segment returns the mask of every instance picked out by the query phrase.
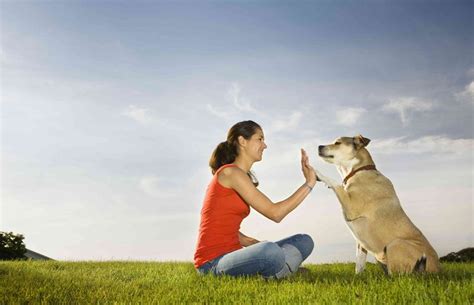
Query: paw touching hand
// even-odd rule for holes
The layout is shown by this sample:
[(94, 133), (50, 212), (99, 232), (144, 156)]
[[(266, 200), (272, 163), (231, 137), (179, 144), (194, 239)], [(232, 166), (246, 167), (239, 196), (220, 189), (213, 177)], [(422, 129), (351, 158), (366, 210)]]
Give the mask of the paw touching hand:
[(327, 177), (322, 174), (317, 170), (315, 170), (316, 172), (317, 178), (320, 182), (321, 181), (326, 184), (326, 186), (330, 188), (334, 187), (337, 183), (330, 178)]

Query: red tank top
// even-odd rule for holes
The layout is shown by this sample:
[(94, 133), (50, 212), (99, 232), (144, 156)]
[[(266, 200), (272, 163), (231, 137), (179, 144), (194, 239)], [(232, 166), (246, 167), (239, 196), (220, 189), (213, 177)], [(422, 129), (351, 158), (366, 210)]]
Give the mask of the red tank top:
[(250, 211), (249, 207), (234, 189), (222, 186), (218, 181), (217, 176), (222, 169), (235, 166), (234, 164), (228, 164), (219, 168), (213, 177), (207, 189), (202, 208), (198, 240), (194, 258), (194, 266), (197, 268), (208, 261), (229, 252), (242, 248), (239, 241), (239, 231), (242, 220), (249, 215)]

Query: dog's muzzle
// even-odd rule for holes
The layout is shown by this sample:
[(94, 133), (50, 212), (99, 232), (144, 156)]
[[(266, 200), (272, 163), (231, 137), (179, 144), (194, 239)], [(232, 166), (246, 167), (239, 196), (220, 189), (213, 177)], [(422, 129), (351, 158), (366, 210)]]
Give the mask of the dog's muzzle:
[(324, 145), (320, 145), (319, 147), (318, 145), (318, 153), (320, 157), (327, 158), (332, 158), (335, 156), (331, 155), (326, 155), (324, 152), (325, 147)]

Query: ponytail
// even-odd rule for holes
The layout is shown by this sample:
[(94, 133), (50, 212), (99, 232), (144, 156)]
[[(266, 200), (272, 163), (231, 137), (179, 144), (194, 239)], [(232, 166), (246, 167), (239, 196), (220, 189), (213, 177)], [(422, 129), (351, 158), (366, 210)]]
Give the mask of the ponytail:
[(233, 143), (229, 143), (228, 141), (224, 141), (219, 144), (215, 149), (212, 154), (209, 163), (210, 167), (213, 175), (221, 166), (234, 162), (237, 156), (237, 146)]

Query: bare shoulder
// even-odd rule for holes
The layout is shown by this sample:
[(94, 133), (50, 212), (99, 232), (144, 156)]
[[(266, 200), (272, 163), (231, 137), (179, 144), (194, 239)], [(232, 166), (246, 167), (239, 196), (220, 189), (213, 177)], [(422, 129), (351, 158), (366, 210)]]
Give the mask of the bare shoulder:
[(218, 175), (218, 180), (221, 185), (228, 188), (232, 188), (235, 182), (241, 179), (246, 176), (246, 175), (243, 170), (237, 167), (227, 167), (220, 171)]

